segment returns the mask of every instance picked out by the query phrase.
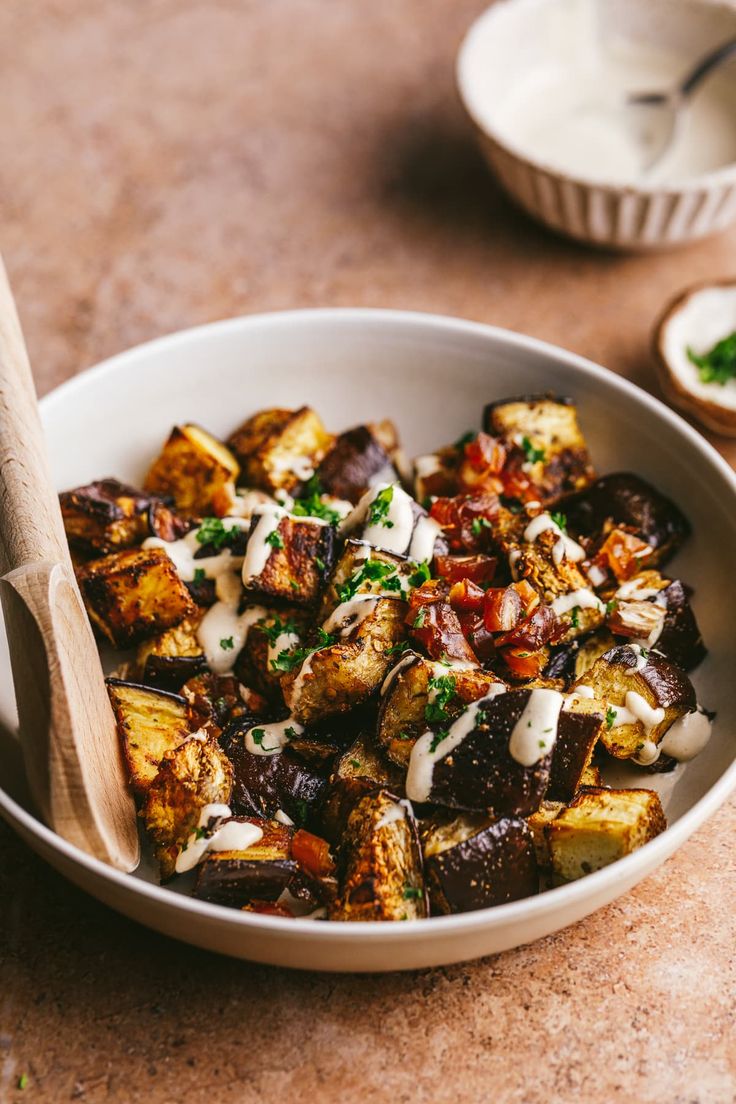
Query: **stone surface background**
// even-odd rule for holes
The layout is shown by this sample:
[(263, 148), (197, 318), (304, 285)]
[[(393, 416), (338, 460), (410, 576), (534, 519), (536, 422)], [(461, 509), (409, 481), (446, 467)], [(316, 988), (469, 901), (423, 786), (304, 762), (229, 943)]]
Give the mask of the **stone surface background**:
[[(455, 96), (451, 63), (461, 37), (483, 0), (35, 0), (5, 0), (0, 10), (0, 238), (41, 392), (111, 353), (173, 329), (238, 313), (311, 305), (378, 305), (444, 312), (505, 325), (563, 344), (657, 391), (650, 352), (651, 324), (667, 298), (689, 282), (732, 273), (735, 232), (672, 255), (625, 257), (595, 253), (545, 233), (508, 205), (484, 170)], [(0, 826), (0, 1101), (50, 1102), (355, 1101), (452, 1101), (725, 1104), (736, 1097), (736, 880), (733, 867), (734, 801), (655, 875), (622, 900), (555, 938), (478, 963), (404, 976), (324, 977), (249, 966), (176, 945), (118, 917), (65, 884)]]

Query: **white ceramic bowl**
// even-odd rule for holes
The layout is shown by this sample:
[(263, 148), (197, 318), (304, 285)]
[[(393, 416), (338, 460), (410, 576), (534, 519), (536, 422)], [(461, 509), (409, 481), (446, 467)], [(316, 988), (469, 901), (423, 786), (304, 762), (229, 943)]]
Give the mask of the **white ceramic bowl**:
[[(388, 415), (397, 421), (409, 453), (425, 452), (479, 424), (483, 404), (493, 398), (551, 389), (575, 397), (598, 470), (632, 469), (675, 497), (693, 522), (694, 533), (675, 568), (697, 588), (696, 609), (711, 654), (695, 678), (703, 702), (719, 712), (713, 737), (705, 752), (683, 771), (666, 801), (671, 827), (654, 841), (613, 866), (544, 895), (484, 911), (405, 924), (320, 923), (259, 916), (200, 902), (155, 884), (155, 870), (147, 864), (134, 876), (120, 874), (83, 854), (48, 830), (8, 793), (0, 790), (0, 812), (31, 847), (73, 882), (112, 907), (157, 930), (205, 948), (259, 961), (320, 970), (364, 971), (426, 967), (497, 952), (559, 930), (626, 891), (660, 863), (712, 813), (736, 785), (733, 733), (736, 723), (736, 681), (733, 677), (733, 624), (736, 617), (736, 593), (722, 584), (730, 577), (736, 549), (736, 476), (713, 449), (675, 413), (622, 379), (574, 355), (527, 337), (470, 322), (427, 315), (367, 310), (328, 310), (285, 313), (237, 319), (180, 333), (131, 350), (70, 381), (45, 398), (41, 409), (59, 489), (111, 473), (135, 483), (174, 422), (191, 418), (224, 435), (243, 417), (263, 406), (313, 404), (333, 429)], [(7, 661), (0, 654), (0, 715), (12, 722), (13, 704)], [(654, 776), (655, 784), (668, 784), (666, 776)]]
[[(508, 194), (527, 212), (555, 230), (594, 245), (627, 250), (654, 250), (683, 244), (723, 230), (736, 218), (736, 164), (666, 184), (618, 185), (598, 176), (594, 162), (585, 176), (566, 173), (535, 157), (534, 152), (517, 142), (503, 120), (503, 108), (510, 88), (517, 87), (550, 58), (550, 50), (563, 48), (582, 21), (595, 17), (603, 40), (627, 41), (675, 51), (694, 61), (725, 40), (736, 36), (736, 7), (714, 0), (500, 0), (477, 19), (464, 39), (457, 59), (457, 81), (461, 98), (475, 125), (482, 152)], [(736, 96), (736, 63), (730, 61), (714, 79), (733, 85)]]

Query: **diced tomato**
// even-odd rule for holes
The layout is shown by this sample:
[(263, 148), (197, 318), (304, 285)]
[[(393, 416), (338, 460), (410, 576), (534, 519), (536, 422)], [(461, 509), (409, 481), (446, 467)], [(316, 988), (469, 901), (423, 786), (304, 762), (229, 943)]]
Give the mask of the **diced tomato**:
[(598, 553), (598, 558), (604, 560), (608, 565), (618, 581), (626, 580), (647, 567), (647, 559), (651, 556), (652, 550), (651, 546), (634, 535), (622, 529), (615, 528), (610, 532)]
[(434, 501), (430, 509), (430, 516), (439, 522), (443, 529), (443, 535), (448, 542), (452, 551), (474, 553), (481, 552), (488, 546), (492, 533), (492, 520), (498, 512), (499, 502), (497, 493), (474, 494), (459, 495), (452, 498), (439, 498)]
[(485, 593), (483, 620), (486, 628), (489, 632), (508, 632), (516, 626), (525, 614), (520, 593), (512, 586), (502, 588), (490, 588)]
[(452, 585), (449, 595), (449, 600), (454, 609), (458, 611), (479, 611), (483, 609), (485, 593), (483, 589), (468, 579), (462, 579)]
[(326, 877), (334, 873), (335, 864), (331, 857), (328, 841), (303, 829), (298, 829), (293, 836), (291, 847), (291, 853), (294, 860), (308, 873), (317, 878)]
[(503, 659), (514, 677), (520, 679), (529, 679), (539, 677), (543, 671), (549, 658), (547, 650), (543, 649), (533, 652), (527, 651), (523, 648), (505, 648), (502, 652)]
[(463, 556), (439, 555), (435, 557), (433, 566), (435, 573), (448, 580), (451, 584), (467, 579), (479, 585), (491, 583), (496, 572), (498, 562), (496, 557), (480, 554)]

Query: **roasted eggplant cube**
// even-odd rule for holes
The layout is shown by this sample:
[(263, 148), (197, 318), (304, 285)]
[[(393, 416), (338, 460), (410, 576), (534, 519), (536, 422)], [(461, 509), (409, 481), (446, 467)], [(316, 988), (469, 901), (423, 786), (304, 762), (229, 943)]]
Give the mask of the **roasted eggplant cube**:
[(369, 488), (381, 482), (394, 483), (401, 479), (387, 451), (369, 427), (362, 425), (340, 434), (318, 468), (317, 475), (320, 485), (333, 496), (356, 504)]
[(230, 819), (256, 824), (263, 830), (263, 837), (243, 851), (210, 851), (199, 866), (194, 895), (198, 898), (232, 907), (243, 907), (252, 900), (276, 901), (297, 872), (297, 864), (291, 856), (293, 830), (277, 822), (248, 817), (235, 817)]
[(648, 741), (657, 746), (674, 721), (697, 708), (695, 691), (686, 673), (654, 652), (645, 652), (635, 646), (622, 645), (605, 652), (576, 685), (583, 683), (593, 689), (596, 699), (607, 703), (607, 719), (600, 738), (605, 749), (615, 758), (626, 759), (636, 756)]
[(545, 796), (546, 800), (568, 802), (572, 800), (582, 783), (587, 769), (590, 765), (596, 745), (606, 725), (605, 708), (598, 702), (588, 699), (577, 699), (571, 706), (560, 713), (555, 744), (553, 749), (549, 785)]
[(229, 804), (232, 789), (233, 769), (226, 755), (214, 741), (191, 738), (164, 756), (156, 776), (148, 788), (145, 803), (141, 812), (147, 830), (153, 840), (155, 853), (159, 862), (162, 882), (174, 875), (177, 855), (197, 827), (201, 811), (205, 805), (216, 803)]
[(314, 474), (314, 470), (335, 439), (326, 430), (315, 411), (306, 406), (294, 411), (283, 409), (270, 409), (261, 411), (250, 418), (229, 437), (228, 444), (241, 465), (244, 479), (248, 486), (271, 492), (282, 490), (290, 493)]
[(195, 613), (196, 608), (172, 561), (162, 548), (127, 550), (89, 562), (79, 574), (80, 589), (91, 621), (115, 647), (125, 648), (164, 631)]
[(271, 754), (253, 754), (247, 748), (245, 738), (246, 732), (264, 722), (243, 716), (228, 726), (221, 739), (221, 745), (233, 766), (232, 810), (239, 815), (271, 818), (280, 810), (299, 826), (315, 824), (321, 801), (327, 788), (329, 765), (317, 767), (294, 754), (288, 746), (282, 752)]
[(707, 651), (689, 599), (688, 592), (681, 581), (675, 579), (661, 592), (657, 600), (666, 603), (664, 621), (661, 632), (655, 643), (654, 647), (672, 663), (688, 672), (694, 669), (705, 658)]
[(546, 830), (547, 826), (558, 817), (565, 807), (564, 803), (552, 801), (545, 799), (541, 803), (537, 811), (525, 820), (532, 834), (536, 857), (537, 866), (538, 870), (548, 870), (551, 866), (551, 858), (549, 848), (549, 843)]
[[(511, 755), (510, 740), (515, 727), (520, 720), (533, 691), (519, 689), (502, 693), (484, 703), (476, 715), (473, 727), (457, 746), (453, 747), (434, 763), (431, 787), (428, 798), (432, 802), (446, 807), (474, 811), (485, 811), (496, 819), (508, 816), (529, 816), (538, 808), (547, 790), (552, 754), (546, 751), (532, 766), (524, 766)], [(408, 797), (415, 798), (411, 788), (407, 785)]]
[(149, 470), (144, 482), (145, 490), (160, 495), (171, 497), (180, 511), (188, 516), (199, 517), (217, 515), (218, 503), (222, 503), (234, 486), (240, 471), (236, 458), (228, 448), (205, 430), (193, 423), (174, 427), (159, 456)]
[(423, 879), (421, 854), (416, 824), (409, 808), (386, 789), (360, 798), (350, 814), (340, 853), (339, 895), (329, 908), (329, 919), (349, 921), (396, 921), (424, 918), (428, 911)]
[(559, 877), (568, 881), (576, 879), (602, 868), (632, 852), (651, 840), (666, 829), (666, 820), (657, 792), (644, 789), (590, 789), (583, 790), (546, 828), (553, 872)]
[[(112, 478), (107, 478), (60, 494), (59, 499), (65, 529), (70, 545), (83, 553), (101, 556), (138, 544), (151, 534), (150, 514), (155, 501), (151, 496)], [(166, 512), (168, 507), (159, 502), (160, 512)]]
[(541, 490), (543, 504), (554, 501), (565, 493), (580, 490), (592, 481), (594, 474), (586, 443), (579, 426), (576, 407), (569, 400), (543, 395), (497, 402), (487, 405), (484, 414), (484, 426), (487, 432), (512, 443), (523, 451), (525, 461), (524, 468), (532, 482)]
[(690, 532), (690, 524), (675, 504), (640, 477), (631, 473), (616, 473), (599, 478), (589, 487), (560, 501), (557, 508), (565, 514), (570, 532), (575, 536), (598, 540), (615, 526), (622, 526), (650, 545), (653, 553), (647, 557), (646, 568), (666, 563), (680, 547)]
[(425, 876), (433, 911), (446, 914), (466, 912), (494, 906), (534, 895), (539, 887), (533, 835), (525, 821), (517, 818), (503, 818), (479, 828), (463, 816), (429, 834), (424, 845)]
[(132, 788), (137, 795), (145, 793), (156, 776), (164, 756), (178, 747), (191, 734), (186, 701), (183, 697), (144, 686), (115, 679), (107, 679), (107, 687), (113, 709)]
[(206, 660), (197, 636), (197, 628), (202, 616), (198, 612), (155, 637), (146, 640), (139, 646), (136, 655), (136, 666), (142, 681), (147, 685), (159, 687), (166, 690), (178, 691), (185, 682), (206, 670)]
[(310, 725), (328, 716), (347, 712), (366, 701), (381, 685), (393, 661), (389, 651), (403, 639), (407, 605), (401, 599), (378, 598), (369, 613), (346, 640), (340, 640), (308, 655), (300, 667), (282, 677), (283, 696), (291, 714), (303, 725)]
[[(270, 603), (276, 602), (302, 607), (313, 607), (319, 600), (325, 578), (334, 561), (335, 531), (332, 526), (307, 519), (283, 517), (269, 539), (270, 551), (262, 572), (244, 581), (245, 592), (249, 600)], [(259, 523), (259, 515), (253, 517), (249, 534), (250, 541)]]
[(282, 672), (281, 667), (285, 654), (302, 644), (307, 631), (308, 613), (295, 607), (279, 609), (271, 609), (266, 611), (263, 619), (251, 626), (244, 646), (236, 660), (234, 669), (236, 674), (246, 685), (254, 688), (275, 704), (283, 703), (280, 681)]
[(326, 791), (321, 813), (322, 834), (333, 843), (339, 842), (345, 831), (350, 813), (358, 801), (366, 795), (384, 788), (399, 796), (404, 794), (404, 774), (395, 764), (388, 761), (381, 753), (374, 738), (363, 732), (337, 760)]
[(448, 720), (454, 719), (468, 704), (485, 696), (492, 684), (498, 680), (491, 675), (478, 669), (450, 668), (422, 657), (409, 655), (402, 660), (403, 666), (397, 665), (396, 674), (387, 676), (382, 692), (378, 729), (378, 742), (392, 761), (404, 767), (408, 766), (412, 748), (417, 738), (429, 728), (427, 715), (430, 698), (440, 691), (447, 700), (444, 709)]
[(252, 716), (250, 705), (257, 696), (242, 686), (233, 675), (220, 675), (207, 671), (189, 679), (181, 688), (181, 694), (187, 700), (192, 728), (199, 728), (207, 726), (223, 729), (234, 720), (246, 715)]

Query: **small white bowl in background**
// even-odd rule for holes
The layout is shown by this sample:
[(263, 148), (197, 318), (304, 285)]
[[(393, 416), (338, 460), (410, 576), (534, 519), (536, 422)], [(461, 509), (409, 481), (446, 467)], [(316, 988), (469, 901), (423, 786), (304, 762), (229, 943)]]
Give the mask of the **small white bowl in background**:
[[(579, 155), (574, 169), (564, 168), (521, 132), (509, 112), (510, 98), (537, 82), (541, 113), (544, 109), (545, 85), (540, 76), (556, 67), (587, 70), (592, 88), (605, 68), (600, 63), (633, 51), (640, 61), (647, 49), (654, 60), (651, 79), (642, 79), (643, 91), (662, 88), (662, 73), (656, 65), (658, 56), (675, 55), (683, 61), (683, 71), (725, 40), (736, 37), (736, 8), (714, 0), (501, 0), (476, 19), (466, 36), (456, 61), (459, 94), (477, 129), (482, 152), (508, 194), (530, 214), (553, 229), (590, 244), (611, 248), (641, 251), (677, 246), (724, 230), (736, 217), (736, 160), (704, 170), (700, 164), (691, 175), (660, 176), (659, 172), (623, 180), (608, 172), (593, 149), (589, 161)], [(724, 64), (694, 96), (715, 92), (733, 107), (734, 151), (736, 155), (736, 60)], [(686, 136), (696, 160), (707, 161), (708, 153), (696, 147), (704, 140), (697, 126)]]

